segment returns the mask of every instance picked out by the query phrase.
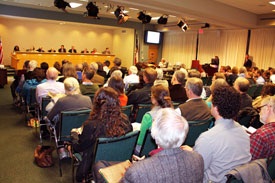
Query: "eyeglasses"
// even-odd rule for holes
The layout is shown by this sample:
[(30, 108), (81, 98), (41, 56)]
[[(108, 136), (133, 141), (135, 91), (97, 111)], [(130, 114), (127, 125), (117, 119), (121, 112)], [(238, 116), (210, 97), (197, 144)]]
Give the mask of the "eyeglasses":
[(257, 113), (260, 113), (261, 109), (269, 104), (267, 104), (257, 107), (257, 109), (255, 109), (259, 112)]

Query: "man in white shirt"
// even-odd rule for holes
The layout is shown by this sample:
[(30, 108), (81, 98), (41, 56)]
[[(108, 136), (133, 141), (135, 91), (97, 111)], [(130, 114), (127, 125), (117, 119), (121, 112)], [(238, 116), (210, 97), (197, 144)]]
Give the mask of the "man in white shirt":
[(47, 96), (49, 92), (56, 94), (60, 93), (64, 94), (65, 93), (64, 84), (56, 81), (58, 77), (58, 71), (56, 68), (52, 67), (49, 67), (46, 73), (47, 81), (44, 83), (37, 85), (36, 92), (36, 98), (38, 103), (41, 104), (42, 98), (43, 97)]
[(128, 75), (124, 77), (123, 82), (124, 80), (125, 85), (125, 89), (127, 90), (130, 83), (139, 83), (139, 76), (137, 75), (138, 71), (137, 67), (135, 66), (130, 66), (130, 67), (128, 71)]

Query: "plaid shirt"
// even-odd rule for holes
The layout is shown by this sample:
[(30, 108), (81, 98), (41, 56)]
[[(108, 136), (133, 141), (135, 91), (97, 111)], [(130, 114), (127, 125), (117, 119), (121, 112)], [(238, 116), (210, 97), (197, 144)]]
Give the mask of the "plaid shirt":
[(257, 129), (257, 131), (250, 136), (250, 145), (251, 143), (250, 151), (252, 156), (252, 160), (256, 159), (265, 158), (269, 157), (275, 154), (275, 122), (271, 122), (264, 125), (261, 128)]

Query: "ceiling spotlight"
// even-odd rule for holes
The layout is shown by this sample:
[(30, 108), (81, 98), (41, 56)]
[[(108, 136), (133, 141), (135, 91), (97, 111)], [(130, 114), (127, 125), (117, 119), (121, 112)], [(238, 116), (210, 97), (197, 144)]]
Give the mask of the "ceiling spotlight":
[(169, 15), (163, 15), (158, 19), (157, 23), (158, 21), (158, 24), (167, 24), (168, 16)]
[(54, 0), (54, 6), (56, 6), (58, 8), (64, 10), (62, 11), (67, 11), (65, 10), (67, 6), (71, 8), (70, 4), (67, 2), (63, 0)]
[(205, 23), (205, 25), (201, 27), (202, 29), (205, 28), (209, 28), (210, 26), (210, 24), (209, 23)]
[(142, 21), (144, 18), (145, 20), (145, 16), (147, 16), (141, 11), (140, 13), (139, 11), (137, 18)]
[(180, 20), (177, 25), (183, 30), (181, 31), (185, 31), (184, 32), (188, 29), (188, 26), (184, 21)]
[(150, 15), (146, 15), (145, 13), (141, 11), (140, 13), (139, 11), (137, 18), (142, 21), (143, 25), (144, 24), (150, 23), (152, 17)]
[(120, 24), (125, 23), (128, 19), (129, 18), (127, 14), (123, 13), (123, 11), (122, 7), (118, 6), (118, 7), (115, 11), (114, 13), (117, 18), (118, 24)]
[(86, 7), (87, 11), (87, 12), (83, 14), (86, 14), (88, 16), (96, 18), (100, 18), (98, 16), (99, 11), (98, 7), (94, 4), (92, 3), (94, 2), (89, 2)]

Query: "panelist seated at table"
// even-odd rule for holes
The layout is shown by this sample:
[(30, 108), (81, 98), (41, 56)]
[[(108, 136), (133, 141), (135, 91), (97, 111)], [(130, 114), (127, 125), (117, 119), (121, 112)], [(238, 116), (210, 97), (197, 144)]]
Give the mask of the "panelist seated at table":
[(77, 53), (77, 51), (73, 45), (71, 48), (71, 49), (68, 50), (69, 53)]
[(66, 53), (66, 49), (63, 44), (62, 46), (61, 44), (61, 46), (58, 50), (59, 53)]
[(45, 52), (45, 50), (43, 50), (43, 47), (40, 47), (35, 51), (40, 52)]
[(104, 54), (111, 54), (110, 49), (108, 47), (101, 53)]
[(47, 51), (49, 52), (56, 52), (56, 50), (52, 48)]
[(88, 49), (86, 47), (85, 49), (80, 52), (82, 53), (89, 53)]

